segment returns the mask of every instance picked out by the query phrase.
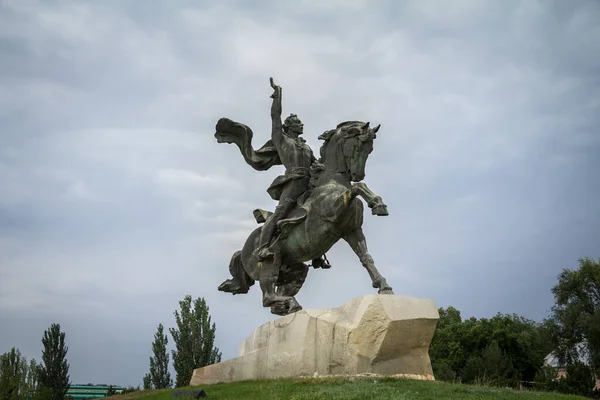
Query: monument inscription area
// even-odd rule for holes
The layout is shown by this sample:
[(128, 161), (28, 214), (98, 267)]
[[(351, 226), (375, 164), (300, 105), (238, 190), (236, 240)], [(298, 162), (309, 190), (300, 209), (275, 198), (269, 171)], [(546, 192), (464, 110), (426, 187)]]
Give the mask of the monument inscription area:
[[(235, 144), (248, 165), (260, 172), (281, 164), (286, 171), (273, 181), (266, 191), (278, 204), (273, 211), (257, 209), (252, 213), (260, 226), (250, 233), (242, 248), (232, 255), (229, 266), (230, 277), (219, 286), (218, 290), (234, 294), (246, 294), (257, 280), (262, 292), (262, 305), (269, 308), (273, 314), (284, 316), (260, 327), (242, 344), (239, 357), (195, 370), (190, 384), (213, 383), (244, 379), (260, 379), (318, 374), (348, 375), (368, 372), (433, 379), (428, 353), (428, 348), (439, 316), (434, 301), (393, 295), (392, 288), (376, 267), (373, 257), (369, 253), (362, 229), (365, 200), (373, 215), (388, 216), (388, 210), (382, 199), (364, 183), (366, 162), (372, 151), (380, 126), (360, 121), (345, 121), (321, 134), (318, 139), (323, 141), (318, 159), (303, 138), (303, 125), (297, 114), (291, 114), (282, 122), (282, 90), (271, 78), (272, 96), (271, 116), (272, 126), (271, 139), (255, 150), (252, 143), (253, 133), (248, 126), (224, 117), (217, 122), (215, 137), (218, 143)], [(303, 311), (295, 296), (302, 287), (310, 268), (331, 268), (326, 256), (330, 248), (341, 239), (347, 242), (367, 271), (373, 288), (378, 289), (378, 295), (363, 296), (335, 309)]]

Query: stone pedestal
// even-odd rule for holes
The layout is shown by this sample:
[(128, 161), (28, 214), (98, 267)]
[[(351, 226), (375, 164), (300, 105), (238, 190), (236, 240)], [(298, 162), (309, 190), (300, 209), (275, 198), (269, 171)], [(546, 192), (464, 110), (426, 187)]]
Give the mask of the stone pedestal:
[(367, 373), (402, 376), (410, 378), (434, 380), (428, 350), (439, 316), (435, 302), (431, 300), (392, 295), (364, 295), (337, 308), (303, 310), (271, 321), (259, 327), (239, 346), (239, 357), (194, 370), (190, 383), (191, 386), (234, 381), (322, 375), (357, 375)]

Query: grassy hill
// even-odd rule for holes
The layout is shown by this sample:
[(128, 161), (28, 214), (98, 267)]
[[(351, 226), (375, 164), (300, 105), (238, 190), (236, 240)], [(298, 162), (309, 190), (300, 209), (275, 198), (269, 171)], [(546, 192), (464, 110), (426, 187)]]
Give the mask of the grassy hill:
[[(206, 399), (245, 400), (347, 400), (392, 400), (396, 399), (409, 400), (418, 400), (433, 399), (437, 400), (456, 399), (500, 399), (513, 400), (522, 399), (551, 400), (565, 399), (582, 400), (582, 397), (530, 391), (523, 391), (456, 384), (440, 382), (432, 382), (390, 378), (363, 378), (359, 379), (329, 378), (318, 378), (314, 379), (286, 379), (266, 381), (248, 381), (224, 384), (206, 385), (199, 387), (185, 389), (203, 389), (207, 395)], [(126, 395), (113, 397), (114, 400), (142, 399), (146, 400), (159, 399), (184, 399), (192, 397), (174, 397), (174, 390), (136, 392)]]

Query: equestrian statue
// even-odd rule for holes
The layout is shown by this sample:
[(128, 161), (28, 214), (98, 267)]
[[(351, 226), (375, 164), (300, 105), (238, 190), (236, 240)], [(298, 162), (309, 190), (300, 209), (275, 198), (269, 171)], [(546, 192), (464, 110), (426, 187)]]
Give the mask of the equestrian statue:
[(345, 239), (368, 272), (373, 286), (381, 294), (393, 294), (392, 289), (377, 269), (367, 247), (362, 228), (364, 207), (360, 197), (365, 200), (373, 215), (386, 216), (388, 211), (380, 196), (375, 195), (364, 182), (366, 163), (380, 126), (371, 127), (369, 122), (353, 121), (343, 122), (318, 137), (322, 142), (319, 160), (303, 138), (303, 124), (296, 114), (292, 114), (282, 122), (282, 88), (269, 79), (273, 89), (271, 110), (272, 126), (271, 139), (256, 151), (252, 146), (253, 132), (248, 126), (224, 117), (217, 122), (215, 136), (218, 143), (233, 143), (238, 147), (247, 164), (259, 171), (267, 170), (275, 165), (284, 165), (285, 173), (274, 180), (267, 190), (272, 199), (279, 202), (273, 212), (259, 209), (253, 211), (256, 221), (263, 224), (250, 233), (242, 249), (233, 254), (229, 267), (232, 278), (223, 282), (217, 289), (234, 294), (246, 294), (257, 280), (263, 293), (263, 307), (270, 307), (272, 314), (286, 315), (302, 309), (295, 298), (306, 278), (310, 265), (314, 268), (331, 268), (325, 254), (338, 240)]

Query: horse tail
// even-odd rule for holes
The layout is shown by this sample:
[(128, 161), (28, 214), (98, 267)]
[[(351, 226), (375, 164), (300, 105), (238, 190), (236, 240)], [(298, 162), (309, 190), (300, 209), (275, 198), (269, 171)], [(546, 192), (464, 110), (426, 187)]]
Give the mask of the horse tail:
[(242, 251), (236, 251), (233, 255), (230, 262), (229, 269), (234, 281), (239, 285), (239, 289), (235, 291), (240, 294), (248, 292), (250, 287), (255, 284), (255, 280), (250, 277), (246, 272), (242, 260)]

